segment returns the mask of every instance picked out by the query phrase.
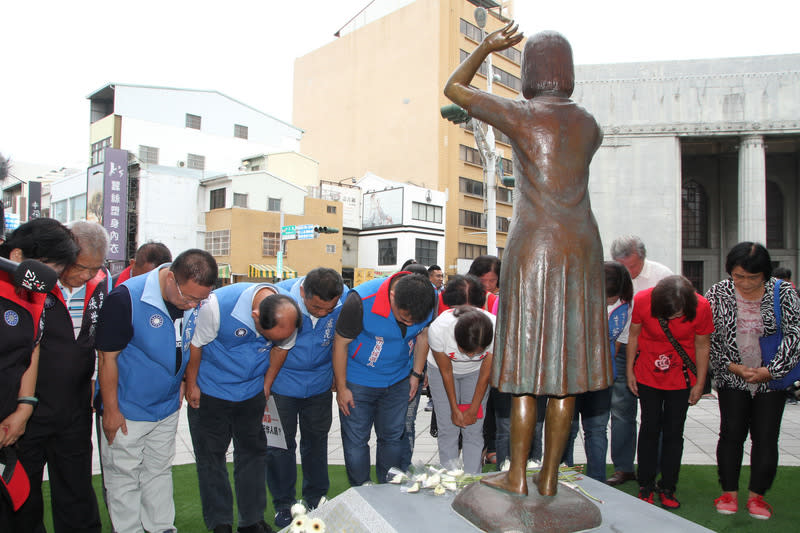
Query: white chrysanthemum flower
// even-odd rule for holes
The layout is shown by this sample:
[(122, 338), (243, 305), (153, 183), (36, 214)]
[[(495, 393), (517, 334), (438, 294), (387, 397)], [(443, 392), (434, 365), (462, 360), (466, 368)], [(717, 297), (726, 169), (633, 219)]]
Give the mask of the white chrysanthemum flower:
[(419, 491), (420, 489), (420, 485), (418, 482), (414, 482), (409, 488), (408, 486), (407, 492), (411, 493), (415, 493)]
[(528, 461), (526, 465), (526, 469), (530, 470), (540, 468), (541, 464), (538, 462), (532, 459), (528, 460)]
[(423, 488), (429, 488), (434, 487), (439, 484), (440, 484), (441, 480), (441, 476), (437, 473), (428, 477), (423, 483)]
[(294, 518), (289, 530), (290, 533), (306, 533), (306, 527), (307, 519), (305, 515), (299, 515)]
[(424, 472), (420, 473), (413, 476), (413, 481), (418, 482), (425, 482), (428, 478), (428, 474)]
[(462, 469), (453, 469), (455, 470), (451, 470), (447, 471), (447, 474), (454, 477), (458, 477), (464, 474), (464, 470)]
[(323, 521), (319, 518), (313, 518), (308, 525), (306, 531), (313, 533), (324, 533), (326, 529)]
[(453, 491), (457, 491), (457, 483), (454, 481), (443, 481), (442, 486), (447, 489)]
[(304, 504), (300, 502), (297, 502), (291, 506), (290, 512), (293, 517), (300, 515), (304, 515), (308, 512)]
[(395, 474), (389, 481), (389, 483), (398, 484), (402, 483), (403, 481), (406, 477), (404, 474)]
[(441, 495), (445, 494), (446, 490), (444, 486), (441, 484), (437, 484), (435, 488), (434, 489), (434, 494), (437, 495)]
[(507, 457), (502, 463), (500, 469), (500, 471), (506, 472), (507, 471), (510, 469), (510, 461)]

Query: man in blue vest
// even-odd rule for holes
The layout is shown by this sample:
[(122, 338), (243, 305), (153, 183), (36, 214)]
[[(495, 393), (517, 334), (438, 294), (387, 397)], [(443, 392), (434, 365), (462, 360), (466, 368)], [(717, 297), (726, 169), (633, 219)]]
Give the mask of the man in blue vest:
[(99, 439), (109, 514), (116, 533), (167, 532), (175, 530), (171, 472), (181, 397), (180, 390), (189, 357), (189, 343), (193, 334), (197, 306), (208, 297), (217, 279), (217, 266), (213, 256), (204, 250), (190, 249), (180, 254), (173, 263), (162, 265), (147, 274), (129, 279), (110, 293), (101, 312), (96, 341), (98, 352), (98, 385), (103, 407), (102, 424), (104, 439)]
[(326, 496), (329, 486), (327, 455), (328, 434), (332, 423), (332, 350), (335, 325), (347, 292), (340, 274), (333, 269), (320, 267), (312, 270), (303, 278), (283, 281), (277, 285), (286, 290), (299, 306), (302, 313), (303, 325), (297, 336), (297, 341), (283, 362), (273, 358), (269, 364), (282, 366), (270, 389), (277, 408), (287, 446), (286, 449), (269, 446), (267, 460), (267, 480), (276, 512), (275, 523), (278, 528), (286, 527), (292, 520), (290, 509), (295, 500), (297, 475), (296, 464), (296, 436), (298, 420), (301, 434), (300, 451), (303, 475), (302, 492), (306, 504), (312, 508), (317, 507), (321, 498)]
[(233, 520), (233, 500), (226, 463), (226, 453), (232, 438), (234, 443), (234, 475), (238, 513), (238, 533), (266, 533), (272, 531), (263, 519), (266, 506), (266, 490), (265, 485), (267, 440), (261, 424), (266, 402), (265, 392), (275, 373), (271, 359), (282, 359), (294, 344), (297, 330), (301, 327), (300, 311), (296, 303), (272, 284), (236, 283), (214, 291), (199, 311), (194, 335), (190, 348), (191, 358), (186, 373), (186, 397), (189, 407), (187, 414), (195, 454), (203, 515), (206, 526), (215, 533), (231, 533)]
[(101, 523), (92, 482), (91, 403), (92, 381), (95, 369), (95, 337), (99, 312), (111, 288), (109, 273), (104, 266), (108, 245), (108, 235), (103, 226), (94, 222), (75, 221), (70, 228), (80, 248), (76, 261), (62, 272), (58, 283), (47, 296), (45, 304), (45, 327), (40, 346), (37, 386), (38, 406), (28, 423), (26, 432), (18, 444), (19, 456), (31, 482), (31, 496), (18, 512), (20, 531), (45, 531), (43, 520), (44, 503), (41, 488), (45, 464), (48, 464), (53, 522), (55, 532), (74, 531), (101, 533)]
[(374, 279), (356, 287), (348, 296), (337, 321), (333, 352), (333, 365), (340, 417), (345, 462), (348, 478), (352, 486), (359, 486), (370, 480), (370, 452), (368, 443), (373, 425), (377, 436), (376, 469), (378, 483), (385, 483), (389, 468), (401, 466), (404, 444), (403, 440), (407, 407), (421, 385), (428, 347), (426, 328), (433, 318), (434, 290), (427, 276), (400, 271), (388, 278)]

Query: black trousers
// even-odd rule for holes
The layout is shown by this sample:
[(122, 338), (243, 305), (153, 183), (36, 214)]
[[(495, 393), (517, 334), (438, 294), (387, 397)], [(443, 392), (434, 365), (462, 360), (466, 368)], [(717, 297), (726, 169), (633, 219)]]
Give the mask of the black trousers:
[(19, 458), (30, 478), (31, 490), (29, 498), (15, 515), (17, 527), (14, 531), (18, 533), (44, 533), (45, 529), (42, 521), (44, 505), (41, 488), (44, 468), (47, 463), (49, 475), (54, 529), (56, 533), (101, 533), (101, 525), (96, 498), (91, 481), (92, 476), (91, 409), (87, 404), (85, 409), (66, 417), (45, 420), (34, 417), (28, 423), (25, 434), (18, 442)]
[(717, 447), (717, 459), (719, 480), (723, 491), (738, 491), (739, 479), (742, 464), (744, 443), (749, 432), (752, 441), (751, 456), (751, 476), (748, 490), (763, 496), (771, 486), (776, 474), (778, 462), (778, 441), (781, 422), (785, 404), (785, 394), (781, 391), (774, 391), (753, 395), (748, 391), (721, 388), (718, 392), (720, 415), (720, 436)]
[[(655, 478), (660, 466), (661, 479), (657, 485), (664, 490), (674, 491), (678, 481), (683, 449), (683, 433), (688, 406), (689, 389), (675, 390), (661, 390), (638, 383), (641, 418), (638, 442), (638, 478), (640, 486), (648, 490), (655, 489)], [(659, 462), (659, 437), (660, 433), (662, 438), (661, 457)]]

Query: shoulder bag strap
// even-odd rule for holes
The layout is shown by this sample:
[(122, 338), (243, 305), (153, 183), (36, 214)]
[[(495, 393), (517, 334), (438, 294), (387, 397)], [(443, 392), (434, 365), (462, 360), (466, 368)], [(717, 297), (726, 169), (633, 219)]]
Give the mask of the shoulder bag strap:
[(782, 332), (781, 325), (781, 320), (780, 299), (779, 290), (782, 280), (776, 279), (774, 286), (773, 303), (774, 313), (776, 321), (777, 332), (780, 333)]
[(661, 327), (670, 342), (676, 350), (683, 360), (684, 364), (693, 374), (697, 375), (697, 369), (695, 364), (688, 355), (682, 346), (676, 340), (669, 329), (668, 323), (665, 319), (659, 318), (658, 320)]

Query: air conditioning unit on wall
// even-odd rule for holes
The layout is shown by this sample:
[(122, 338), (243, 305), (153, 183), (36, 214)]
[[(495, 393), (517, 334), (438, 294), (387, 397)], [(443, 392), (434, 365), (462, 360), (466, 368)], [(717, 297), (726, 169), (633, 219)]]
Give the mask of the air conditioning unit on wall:
[(176, 162), (176, 166), (181, 167), (185, 167), (187, 162), (180, 160)]

